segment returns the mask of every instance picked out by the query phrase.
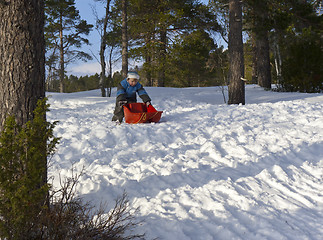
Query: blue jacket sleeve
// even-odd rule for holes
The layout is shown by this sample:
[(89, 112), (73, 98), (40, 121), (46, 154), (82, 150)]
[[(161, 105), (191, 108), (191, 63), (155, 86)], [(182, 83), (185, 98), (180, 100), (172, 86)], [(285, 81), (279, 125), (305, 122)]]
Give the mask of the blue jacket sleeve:
[(150, 96), (149, 98), (148, 94), (141, 84), (139, 82), (137, 83), (138, 87), (137, 91), (139, 96), (143, 101), (144, 102), (146, 102), (151, 101)]
[(122, 81), (118, 84), (117, 90), (117, 94), (116, 101), (122, 101), (126, 100), (126, 86), (123, 85), (125, 85), (124, 80)]

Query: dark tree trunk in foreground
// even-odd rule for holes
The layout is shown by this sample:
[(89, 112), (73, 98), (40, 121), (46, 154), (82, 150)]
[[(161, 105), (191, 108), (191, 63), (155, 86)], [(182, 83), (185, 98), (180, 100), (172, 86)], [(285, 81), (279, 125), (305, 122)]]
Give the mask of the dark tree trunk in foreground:
[(243, 52), (242, 29), (242, 8), (240, 0), (229, 0), (229, 42), (228, 46), (229, 50), (229, 82), (229, 97), (228, 104), (245, 104), (245, 84), (243, 80), (244, 78), (244, 63)]
[(45, 80), (44, 35), (43, 29), (44, 25), (44, 3), (40, 0), (13, 0), (11, 1), (1, 1), (0, 4), (0, 131), (1, 131), (6, 117), (9, 115), (14, 115), (18, 124), (22, 125), (32, 118), (33, 112), (36, 106), (37, 101), (45, 96)]
[(128, 45), (127, 26), (127, 0), (122, 0), (122, 76), (125, 77), (127, 76), (128, 70)]

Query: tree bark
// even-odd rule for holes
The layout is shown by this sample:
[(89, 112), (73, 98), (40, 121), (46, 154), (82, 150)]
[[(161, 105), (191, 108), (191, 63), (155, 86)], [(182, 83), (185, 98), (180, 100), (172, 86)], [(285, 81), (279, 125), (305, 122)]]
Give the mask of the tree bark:
[(127, 24), (127, 0), (122, 0), (122, 76), (125, 77), (127, 76), (128, 70), (128, 43)]
[(158, 77), (158, 87), (164, 87), (165, 77), (165, 67), (166, 55), (167, 37), (167, 31), (165, 30), (161, 30), (160, 35), (160, 49), (159, 56), (160, 54), (159, 61), (159, 68), (160, 66)]
[(275, 67), (277, 79), (277, 84), (280, 85), (281, 85), (282, 81), (282, 60), (281, 56), (280, 49), (278, 42), (276, 30), (273, 34), (274, 38), (273, 49), (274, 49)]
[(245, 104), (245, 84), (243, 80), (244, 78), (244, 62), (243, 51), (242, 28), (242, 8), (240, 0), (229, 0), (229, 42), (228, 46), (229, 52), (229, 97), (228, 104)]
[(152, 62), (151, 51), (152, 51), (150, 47), (147, 47), (150, 44), (151, 38), (149, 35), (146, 35), (145, 38), (145, 44), (146, 46), (144, 53), (145, 56), (144, 71), (146, 74), (146, 81), (145, 85), (148, 86), (153, 86), (152, 75)]
[(109, 97), (111, 97), (112, 89), (113, 81), (112, 74), (113, 76), (112, 71), (112, 56), (114, 48), (112, 45), (110, 50), (109, 57), (109, 73), (108, 80), (107, 95)]
[(9, 115), (14, 115), (18, 124), (22, 125), (32, 119), (34, 110), (36, 106), (38, 99), (45, 97), (45, 55), (44, 30), (44, 3), (40, 0), (17, 0), (13, 1), (6, 1), (8, 4), (0, 4), (0, 131), (2, 130), (5, 119)]
[(152, 67), (151, 64), (152, 66), (151, 61), (151, 57), (148, 52), (145, 57), (145, 64), (147, 67), (145, 73), (146, 71), (146, 78), (147, 82), (146, 85), (149, 86), (153, 86), (151, 70)]
[(268, 34), (265, 30), (264, 32), (257, 34), (256, 42), (257, 56), (257, 67), (258, 85), (266, 89), (271, 89), (271, 69), (270, 65), (269, 46)]
[[(60, 93), (62, 93), (64, 92), (64, 86), (65, 68), (64, 51), (63, 31), (63, 30), (62, 26), (59, 31), (60, 47), (59, 46), (60, 51), (60, 55), (59, 74), (59, 79), (60, 87), (59, 85)], [(62, 21), (62, 15), (60, 18), (60, 26), (64, 25), (63, 24)]]
[(258, 84), (258, 80), (257, 65), (257, 61), (258, 61), (256, 44), (255, 35), (254, 33), (251, 33), (252, 52), (252, 76), (251, 83), (254, 84)]
[(255, 48), (255, 53), (256, 57), (255, 59), (256, 63), (257, 81), (258, 85), (267, 89), (271, 89), (271, 71), (269, 51), (268, 26), (266, 26), (268, 22), (268, 6), (267, 1), (255, 1), (251, 4), (252, 12), (254, 16), (253, 25), (253, 30), (252, 34)]

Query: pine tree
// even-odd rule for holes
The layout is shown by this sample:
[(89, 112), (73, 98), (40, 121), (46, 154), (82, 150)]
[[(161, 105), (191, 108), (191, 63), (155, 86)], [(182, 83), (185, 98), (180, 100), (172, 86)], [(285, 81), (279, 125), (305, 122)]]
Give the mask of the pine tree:
[(210, 57), (210, 53), (215, 47), (214, 41), (206, 31), (197, 30), (189, 34), (184, 34), (173, 41), (172, 47), (169, 47), (169, 52), (166, 63), (167, 73), (166, 71), (167, 80), (171, 78), (171, 83), (167, 85), (179, 87), (194, 87), (207, 86), (210, 72), (207, 68), (207, 63)]
[[(128, 0), (128, 29), (129, 57), (140, 60), (144, 60), (144, 69), (148, 85), (164, 86), (165, 83), (167, 68), (166, 60), (169, 53), (168, 48), (170, 44), (169, 39), (184, 32), (188, 33), (198, 29), (217, 29), (216, 18), (206, 6), (195, 0), (169, 0), (165, 1), (153, 0), (149, 1), (141, 0)], [(120, 12), (121, 4), (117, 0), (116, 5)]]
[[(78, 49), (84, 44), (89, 44), (88, 39), (84, 38), (83, 35), (88, 35), (94, 25), (89, 24), (84, 20), (82, 20), (77, 9), (75, 7), (75, 0), (45, 0), (45, 6), (46, 20), (45, 31), (48, 59), (52, 59), (54, 61), (48, 61), (49, 66), (57, 70), (60, 82), (60, 92), (64, 92), (64, 82), (66, 65), (77, 59), (88, 60), (93, 58), (90, 55)], [(58, 63), (58, 67), (52, 65)]]
[(269, 19), (269, 7), (267, 1), (257, 0), (247, 0), (245, 5), (246, 5), (247, 12), (246, 16), (247, 22), (245, 25), (249, 26), (250, 33), (252, 40), (253, 44), (254, 64), (254, 77), (256, 77), (258, 85), (266, 89), (271, 89), (271, 73), (270, 56), (269, 35), (269, 31), (271, 28), (271, 22)]
[(281, 90), (287, 91), (320, 92), (323, 88), (323, 70), (321, 66), (322, 58), (322, 41), (323, 15), (318, 15), (317, 9), (318, 5), (318, 1), (288, 1), (284, 2), (276, 1), (270, 2), (273, 25), (272, 37), (274, 43), (277, 78)]

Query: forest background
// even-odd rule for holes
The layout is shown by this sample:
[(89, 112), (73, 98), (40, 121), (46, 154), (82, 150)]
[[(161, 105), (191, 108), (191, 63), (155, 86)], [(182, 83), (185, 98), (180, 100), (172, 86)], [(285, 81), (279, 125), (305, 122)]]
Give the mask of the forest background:
[[(45, 31), (47, 44), (46, 55), (47, 76), (46, 91), (71, 92), (98, 89), (107, 89), (103, 95), (111, 96), (111, 89), (125, 76), (125, 70), (121, 70), (122, 54), (122, 1), (127, 3), (127, 69), (139, 71), (144, 86), (189, 87), (218, 86), (228, 85), (229, 61), (227, 45), (229, 29), (229, 5), (227, 1), (199, 1), (193, 0), (157, 1), (131, 0), (127, 1), (113, 0), (95, 0), (88, 2), (87, 17), (91, 12), (94, 20), (93, 25), (83, 20), (77, 7), (82, 5), (73, 1), (66, 1), (63, 5), (55, 4), (55, 1), (46, 0), (46, 12), (47, 20)], [(258, 84), (269, 89), (272, 83), (277, 84), (277, 89), (285, 91), (318, 92), (322, 91), (322, 9), (322, 1), (307, 1), (301, 0), (273, 1), (245, 0), (242, 5), (244, 76), (246, 83)], [(82, 76), (66, 71), (76, 62), (80, 64), (80, 60), (95, 62), (102, 67), (96, 74)], [(100, 36), (90, 48), (92, 34)]]

